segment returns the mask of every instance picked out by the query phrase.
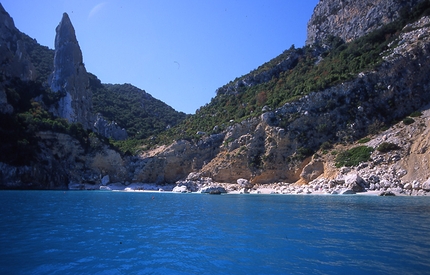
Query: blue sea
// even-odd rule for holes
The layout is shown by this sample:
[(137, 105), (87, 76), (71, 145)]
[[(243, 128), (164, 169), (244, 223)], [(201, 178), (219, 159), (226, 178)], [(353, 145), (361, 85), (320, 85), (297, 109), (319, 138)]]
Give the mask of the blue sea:
[(248, 274), (430, 274), (430, 197), (389, 197), (329, 195), (325, 196), (293, 195), (218, 195), (124, 192), (81, 191), (0, 191), (1, 210), (0, 223), (0, 274)]

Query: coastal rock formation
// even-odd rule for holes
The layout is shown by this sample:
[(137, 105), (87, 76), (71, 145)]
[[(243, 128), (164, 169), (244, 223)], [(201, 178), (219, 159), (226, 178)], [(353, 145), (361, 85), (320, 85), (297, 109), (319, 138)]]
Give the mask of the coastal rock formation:
[(24, 81), (33, 80), (36, 78), (36, 71), (26, 50), (26, 42), (24, 42), (23, 36), (16, 27), (13, 20), (0, 3), (0, 60), (1, 64), (0, 69), (0, 74), (9, 77), (17, 77)]
[(111, 182), (116, 183), (125, 183), (128, 178), (128, 170), (127, 170), (129, 159), (125, 159), (117, 152), (109, 147), (96, 137), (91, 137), (86, 145), (72, 136), (66, 134), (49, 131), (40, 131), (38, 135), (39, 152), (36, 161), (32, 162), (28, 165), (15, 167), (4, 163), (0, 163), (0, 186), (4, 189), (99, 189), (99, 185), (106, 185)]
[(125, 129), (118, 126), (114, 121), (110, 122), (107, 122), (105, 118), (99, 114), (97, 114), (97, 116), (96, 120), (94, 124), (94, 130), (98, 133), (107, 138), (111, 138), (115, 140), (124, 140), (128, 137), (127, 133)]
[(51, 109), (54, 115), (66, 119), (70, 122), (78, 122), (82, 124), (85, 129), (92, 129), (94, 120), (92, 109), (92, 95), (89, 86), (89, 78), (83, 62), (82, 52), (77, 41), (74, 28), (67, 13), (64, 13), (61, 21), (56, 30), (55, 44), (54, 71), (52, 74), (50, 84), (52, 91), (63, 94), (57, 105)]
[[(198, 131), (196, 136), (144, 151), (138, 156), (118, 153), (93, 134), (80, 139), (67, 134), (39, 130), (37, 140), (40, 151), (36, 156), (37, 160), (26, 166), (16, 167), (1, 163), (0, 184), (3, 188), (53, 188), (120, 190), (141, 190), (146, 182), (154, 186), (177, 192), (219, 192), (299, 194), (350, 194), (368, 192), (401, 195), (425, 195), (430, 192), (429, 139), (430, 80), (427, 75), (430, 68), (430, 17), (424, 17), (410, 24), (396, 34), (397, 39), (384, 47), (380, 63), (371, 69), (353, 73), (343, 81), (335, 81), (328, 86), (294, 99), (278, 108), (262, 107), (262, 115), (250, 116), (238, 123), (233, 119), (209, 135), (209, 131)], [(54, 112), (72, 122), (81, 122), (87, 130), (93, 127), (104, 136), (121, 138), (114, 123), (108, 124), (101, 116), (94, 125), (88, 91), (88, 77), (70, 20), (66, 14), (57, 29), (55, 66), (50, 87), (56, 92), (64, 94)], [(383, 1), (354, 3), (350, 1), (324, 0), (319, 3), (311, 20), (308, 43), (317, 43), (333, 35), (348, 41), (399, 17), (402, 9), (418, 1)], [(291, 70), (304, 53), (293, 49), (285, 52), (276, 63), (265, 66), (217, 90), (218, 94), (226, 97), (239, 95), (244, 88), (266, 83), (283, 72)], [(358, 145), (357, 140), (368, 137), (360, 143), (373, 149), (369, 159), (353, 167), (336, 167), (336, 155)], [(11, 112), (6, 97), (0, 90), (0, 106), (3, 113)], [(419, 109), (423, 114), (408, 120), (408, 124), (399, 121)], [(393, 144), (388, 152), (377, 150), (384, 141)], [(326, 57), (310, 46), (307, 53), (322, 59)], [(382, 132), (381, 128), (388, 126), (388, 130)], [(382, 12), (387, 12), (384, 16), (376, 16)], [(170, 183), (166, 189), (161, 186)]]
[(306, 45), (310, 45), (324, 42), (328, 37), (333, 36), (339, 37), (343, 40), (347, 42), (362, 36), (384, 25), (392, 22), (401, 16), (404, 9), (408, 9), (423, 0), (411, 0), (407, 1), (389, 0), (365, 0), (361, 1), (343, 0), (321, 0), (315, 8), (312, 16), (308, 24)]
[(224, 135), (220, 134), (216, 134), (202, 139), (196, 145), (190, 142), (185, 140), (176, 141), (169, 146), (164, 146), (144, 153), (130, 168), (133, 175), (133, 181), (162, 183), (173, 183), (179, 180), (186, 178), (189, 173), (195, 171), (199, 170), (218, 154), (220, 146), (224, 139)]

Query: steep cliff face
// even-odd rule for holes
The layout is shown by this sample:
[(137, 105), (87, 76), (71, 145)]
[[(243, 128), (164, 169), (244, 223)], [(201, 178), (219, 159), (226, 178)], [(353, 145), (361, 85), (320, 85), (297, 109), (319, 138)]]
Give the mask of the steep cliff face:
[[(1, 62), (0, 70), (0, 74), (2, 77), (13, 78), (17, 77), (25, 81), (30, 80), (34, 80), (36, 76), (36, 71), (25, 49), (25, 43), (21, 34), (14, 24), (13, 20), (0, 3), (0, 64)], [(0, 83), (0, 113), (5, 114), (9, 114), (13, 112), (13, 107), (8, 102), (3, 83)]]
[(130, 173), (133, 181), (141, 182), (172, 183), (185, 178), (190, 172), (199, 170), (212, 160), (220, 151), (220, 147), (224, 139), (224, 134), (215, 134), (200, 140), (197, 144), (184, 140), (177, 141), (168, 146), (164, 146), (151, 151), (147, 152), (140, 156), (140, 160), (135, 162), (130, 168)]
[(115, 121), (108, 122), (104, 117), (99, 114), (96, 115), (96, 120), (94, 123), (94, 128), (93, 130), (105, 137), (110, 139), (111, 138), (115, 140), (126, 140), (128, 137), (127, 133), (125, 129), (120, 127)]
[(314, 12), (308, 24), (306, 45), (310, 45), (323, 42), (330, 36), (336, 36), (348, 42), (372, 31), (399, 18), (403, 9), (408, 9), (423, 0), (411, 0), (407, 1), (399, 0), (367, 0), (363, 1), (343, 0), (321, 0), (314, 9)]
[(57, 105), (51, 110), (56, 116), (64, 118), (71, 122), (79, 122), (87, 129), (92, 129), (94, 120), (92, 109), (92, 95), (89, 86), (89, 78), (83, 62), (82, 53), (75, 35), (75, 31), (68, 15), (64, 13), (61, 21), (56, 30), (55, 44), (54, 71), (51, 77), (50, 84), (52, 91), (64, 94)]
[(26, 50), (26, 44), (21, 33), (15, 26), (13, 20), (0, 3), (0, 57), (1, 61), (0, 72), (3, 75), (10, 77), (17, 77), (23, 80), (34, 80), (36, 77), (36, 71)]

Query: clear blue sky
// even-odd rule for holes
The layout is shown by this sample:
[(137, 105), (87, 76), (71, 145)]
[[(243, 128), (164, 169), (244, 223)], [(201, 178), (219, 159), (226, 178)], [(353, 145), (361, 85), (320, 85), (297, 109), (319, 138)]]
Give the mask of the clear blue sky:
[(62, 17), (63, 12), (67, 12), (75, 28), (87, 70), (96, 75), (104, 83), (130, 83), (142, 89), (180, 111), (192, 113), (201, 106), (209, 102), (215, 95), (215, 90), (232, 80), (247, 73), (280, 54), (293, 44), (297, 47), (303, 46), (306, 39), (306, 27), (315, 6), (318, 0), (196, 0), (146, 0), (132, 1), (122, 0), (2, 0), (2, 5), (14, 20), (16, 27), (21, 31), (36, 39), (39, 43), (50, 48), (54, 48), (55, 29)]

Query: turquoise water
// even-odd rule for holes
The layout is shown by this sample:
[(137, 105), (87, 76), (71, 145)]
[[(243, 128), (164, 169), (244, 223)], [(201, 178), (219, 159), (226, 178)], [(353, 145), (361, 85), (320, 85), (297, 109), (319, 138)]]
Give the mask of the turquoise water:
[(309, 196), (265, 195), (217, 195), (123, 192), (59, 191), (1, 191), (0, 244), (0, 274), (347, 274), (430, 274), (430, 198), (422, 197)]

